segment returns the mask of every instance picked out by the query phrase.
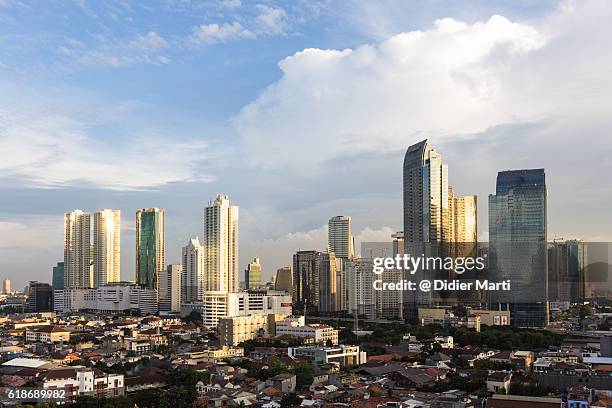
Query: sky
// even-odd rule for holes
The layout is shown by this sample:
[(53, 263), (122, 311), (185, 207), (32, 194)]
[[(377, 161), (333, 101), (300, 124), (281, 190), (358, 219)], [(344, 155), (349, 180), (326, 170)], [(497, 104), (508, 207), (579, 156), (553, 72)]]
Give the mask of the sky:
[(612, 2), (605, 0), (557, 1), (550, 0), (416, 1), (297, 0), (291, 1), (255, 0), (75, 1), (41, 2), (22, 0), (0, 0), (0, 278), (9, 278), (17, 289), (31, 280), (51, 281), (51, 267), (63, 259), (63, 213), (77, 208), (92, 212), (106, 207), (122, 210), (122, 280), (134, 280), (134, 220), (137, 207), (166, 208), (167, 263), (179, 263), (181, 250), (191, 236), (203, 235), (203, 208), (221, 192), (240, 208), (240, 269), (254, 257), (260, 256), (265, 279), (290, 262), (296, 249), (325, 249), (327, 219), (339, 214), (351, 215), (357, 242), (386, 240), (402, 226), (402, 161), (406, 147), (427, 137), (449, 166), (449, 180), (457, 194), (479, 195), (479, 237), (487, 239), (487, 195), (494, 192), (496, 172), (509, 169), (545, 168), (548, 188), (548, 236), (600, 241), (612, 241), (612, 46)]

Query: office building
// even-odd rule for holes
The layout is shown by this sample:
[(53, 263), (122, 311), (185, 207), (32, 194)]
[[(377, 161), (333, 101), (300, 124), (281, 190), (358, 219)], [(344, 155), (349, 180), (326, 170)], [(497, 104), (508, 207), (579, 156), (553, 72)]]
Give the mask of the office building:
[(91, 235), (90, 215), (78, 209), (64, 214), (64, 288), (86, 288), (91, 287), (93, 283), (91, 254), (92, 250), (90, 234)]
[(308, 251), (299, 251), (293, 255), (293, 300), (296, 308), (301, 309), (305, 306), (311, 308), (317, 308), (319, 304), (319, 282), (321, 271), (321, 263), (322, 259), (320, 251), (310, 250)]
[(205, 253), (204, 247), (200, 243), (198, 238), (191, 238), (187, 246), (183, 247), (182, 252), (182, 288), (181, 292), (182, 302), (185, 303), (200, 301), (203, 299), (203, 294), (206, 290), (206, 276)]
[(244, 279), (246, 289), (259, 289), (262, 285), (262, 270), (260, 262), (260, 258), (255, 257), (252, 262), (248, 264), (245, 270), (245, 275)]
[(431, 147), (426, 139), (408, 148), (404, 159), (403, 170), (404, 238), (407, 253), (415, 253), (410, 250), (410, 244), (444, 242), (448, 240), (449, 226), (448, 173), (447, 165), (443, 163), (441, 155)]
[(169, 312), (176, 313), (180, 312), (181, 300), (181, 293), (182, 287), (181, 282), (182, 268), (180, 264), (169, 264), (166, 269), (159, 274), (159, 310), (163, 312)]
[(569, 240), (557, 239), (548, 244), (548, 295), (549, 301), (575, 303), (584, 301), (586, 294), (585, 290), (586, 284), (585, 280), (586, 250), (584, 242), (580, 240)]
[(7, 278), (3, 280), (3, 293), (6, 294), (10, 294), (11, 292), (11, 283), (10, 279)]
[(52, 269), (52, 284), (53, 290), (63, 289), (64, 287), (64, 262), (58, 262)]
[(136, 283), (144, 288), (153, 289), (157, 289), (158, 281), (158, 274), (165, 269), (165, 210), (160, 208), (145, 208), (137, 210), (136, 215)]
[[(442, 257), (446, 256), (447, 243), (451, 240), (450, 231), (450, 214), (448, 194), (449, 190), (448, 181), (448, 169), (441, 156), (428, 142), (424, 140), (409, 147), (406, 152), (403, 165), (403, 179), (404, 253), (415, 255)], [(406, 313), (411, 316), (415, 316), (417, 308), (429, 305), (446, 303), (446, 293), (439, 291), (411, 291), (406, 293), (403, 300)], [(447, 271), (427, 269), (418, 271), (413, 275), (405, 273), (403, 278), (408, 280), (435, 279), (445, 279), (449, 278)]]
[(238, 291), (238, 207), (231, 204), (227, 195), (218, 194), (213, 202), (209, 203), (204, 212), (204, 234), (203, 245), (205, 249), (206, 285), (208, 291), (233, 292)]
[(455, 196), (453, 188), (449, 187), (450, 228), (450, 255), (456, 257), (475, 257), (476, 251), (478, 229), (477, 225), (477, 196), (473, 195), (463, 196)]
[(120, 218), (120, 210), (104, 209), (94, 214), (94, 229), (93, 238), (94, 244), (93, 263), (94, 287), (114, 282), (118, 282), (121, 280), (120, 271), (120, 231), (121, 227)]
[(320, 267), (319, 282), (319, 301), (318, 308), (319, 312), (328, 313), (333, 313), (341, 310), (340, 307), (340, 294), (338, 282), (338, 272), (336, 259), (334, 252), (324, 252), (319, 254), (320, 259), (319, 263)]
[(347, 274), (349, 281), (349, 293), (348, 297), (349, 307), (349, 313), (356, 314), (360, 316), (364, 316), (369, 319), (373, 319), (377, 318), (376, 299), (373, 283), (377, 278), (373, 271), (373, 263), (372, 258), (355, 258), (346, 263)]
[(30, 281), (28, 289), (28, 293), (27, 308), (29, 312), (47, 312), (52, 311), (52, 289), (50, 284), (34, 281)]
[(518, 326), (535, 327), (547, 326), (549, 317), (548, 308), (547, 225), (547, 196), (544, 169), (504, 171), (498, 173), (495, 194), (489, 195), (489, 279), (494, 282), (511, 281), (511, 291), (501, 291), (491, 292), (491, 309), (509, 310), (511, 314), (511, 324)]
[[(372, 290), (375, 308), (373, 313), (379, 318), (402, 319), (404, 315), (404, 304), (405, 292), (398, 290)], [(394, 257), (400, 253), (395, 251), (403, 249), (398, 247), (398, 244), (401, 240), (398, 233), (392, 235), (394, 241), (384, 242), (361, 242), (361, 251), (364, 262), (371, 264), (374, 258), (381, 258)], [(389, 283), (396, 283), (407, 278), (402, 270), (385, 268), (383, 272), (371, 278), (368, 274), (364, 275), (365, 285), (371, 279), (380, 281), (379, 285), (383, 285)], [(369, 301), (369, 295), (367, 295), (366, 300)], [(364, 287), (364, 291), (369, 290)]]
[(352, 234), (351, 217), (349, 216), (344, 216), (340, 215), (331, 218), (328, 223), (328, 250), (334, 253), (336, 258), (351, 259), (354, 255), (354, 238)]
[(292, 270), (290, 266), (286, 266), (278, 269), (276, 274), (275, 281), (275, 290), (280, 291), (288, 292), (291, 296), (293, 289), (293, 277)]
[(143, 315), (150, 315), (158, 313), (158, 293), (156, 289), (144, 288), (136, 284), (125, 282), (120, 282), (100, 286), (97, 288), (79, 288), (58, 290), (54, 292), (54, 311), (62, 313), (84, 311), (91, 311), (96, 313), (113, 314), (120, 314), (137, 312)]

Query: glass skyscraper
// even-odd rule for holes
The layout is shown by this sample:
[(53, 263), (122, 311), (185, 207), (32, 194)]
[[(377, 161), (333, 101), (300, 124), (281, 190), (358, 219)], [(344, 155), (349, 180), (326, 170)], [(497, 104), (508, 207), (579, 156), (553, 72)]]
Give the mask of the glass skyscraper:
[(246, 270), (245, 269), (244, 281), (246, 289), (258, 289), (262, 287), (262, 271), (260, 262), (259, 258), (255, 257), (252, 262), (248, 264)]
[(491, 309), (503, 308), (510, 310), (513, 325), (524, 327), (545, 327), (548, 323), (547, 224), (547, 195), (544, 169), (503, 171), (498, 173), (495, 194), (489, 195), (489, 277), (491, 282), (511, 281), (511, 291), (490, 292)]
[[(404, 253), (414, 256), (422, 256), (445, 257), (448, 247), (447, 243), (452, 241), (451, 230), (451, 217), (449, 203), (448, 166), (443, 162), (441, 155), (425, 140), (409, 147), (406, 152), (403, 165), (403, 187)], [(430, 306), (438, 304), (446, 304), (450, 302), (449, 295), (440, 291), (411, 291), (404, 294), (403, 300), (407, 315), (416, 316), (418, 306)], [(413, 275), (405, 274), (405, 280), (446, 278), (450, 277), (443, 271), (423, 270), (417, 272)]]
[(136, 214), (136, 283), (146, 288), (154, 289), (158, 288), (158, 274), (165, 269), (165, 213), (164, 209), (156, 208), (149, 208), (145, 209), (139, 209)]

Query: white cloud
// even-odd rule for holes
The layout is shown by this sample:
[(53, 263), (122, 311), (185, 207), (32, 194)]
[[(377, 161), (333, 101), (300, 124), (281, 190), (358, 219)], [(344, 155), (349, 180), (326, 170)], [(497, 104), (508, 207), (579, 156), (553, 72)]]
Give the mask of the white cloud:
[(233, 23), (216, 24), (218, 23), (208, 24), (204, 24), (194, 28), (192, 34), (189, 39), (189, 42), (194, 45), (205, 46), (211, 45), (217, 43), (230, 41), (247, 38), (254, 38), (255, 34), (242, 26), (239, 22), (231, 22)]
[(273, 7), (262, 4), (256, 5), (256, 9), (259, 13), (256, 20), (259, 25), (262, 32), (268, 34), (284, 34), (288, 26), (288, 17), (284, 9), (277, 7)]
[[(542, 107), (533, 112), (534, 105), (507, 104), (508, 90), (503, 77), (527, 55), (540, 49), (545, 43), (547, 37), (532, 27), (511, 22), (501, 16), (494, 16), (486, 22), (470, 25), (449, 19), (438, 20), (430, 30), (398, 34), (375, 46), (364, 45), (354, 50), (334, 50), (306, 49), (281, 61), (282, 79), (268, 88), (257, 100), (245, 107), (235, 119), (236, 127), (243, 136), (248, 148), (258, 152), (254, 157), (265, 163), (287, 164), (279, 156), (279, 150), (289, 148), (294, 154), (314, 145), (316, 151), (308, 155), (282, 154), (288, 160), (323, 160), (348, 151), (393, 149), (405, 146), (407, 136), (428, 135), (447, 136), (451, 134), (480, 131), (493, 125), (542, 113)], [(293, 136), (291, 143), (285, 143), (288, 134)]]
[(134, 38), (126, 41), (122, 40), (108, 39), (102, 36), (99, 36), (100, 43), (94, 47), (87, 45), (75, 40), (67, 40), (66, 44), (56, 48), (59, 54), (77, 61), (84, 65), (95, 65), (100, 64), (121, 67), (136, 64), (149, 64), (158, 65), (169, 64), (170, 58), (162, 53), (170, 47), (169, 41), (154, 31), (150, 31), (143, 35), (138, 35)]
[(241, 7), (242, 4), (240, 0), (224, 0), (219, 3), (221, 6), (222, 7), (228, 9), (235, 9)]
[(90, 133), (96, 126), (111, 126), (129, 112), (113, 113), (112, 109), (100, 108), (110, 117), (86, 117), (97, 112), (81, 113), (84, 117), (77, 119), (66, 115), (59, 109), (54, 111), (50, 102), (42, 102), (42, 107), (36, 107), (36, 102), (32, 101), (29, 107), (21, 106), (14, 100), (12, 109), (4, 108), (10, 104), (6, 101), (0, 101), (0, 149), (4, 157), (0, 164), (0, 173), (5, 177), (18, 178), (23, 186), (55, 187), (75, 185), (99, 187), (120, 190), (151, 188), (178, 181), (210, 181), (212, 176), (197, 174), (196, 164), (205, 159), (208, 152), (206, 143), (202, 140), (186, 141), (165, 137), (151, 130), (142, 132), (138, 137), (129, 137), (124, 141), (119, 137), (94, 137)]
[[(604, 0), (564, 2), (559, 9), (540, 21), (514, 22), (500, 16), (493, 16), (485, 21), (469, 23), (446, 18), (438, 20), (428, 29), (397, 34), (377, 43), (342, 50), (304, 49), (278, 63), (283, 75), (233, 118), (233, 122), (244, 142), (245, 157), (262, 172), (293, 175), (293, 184), (321, 185), (319, 192), (327, 198), (331, 193), (323, 187), (330, 179), (330, 164), (337, 163), (335, 169), (353, 166), (352, 157), (377, 157), (381, 153), (393, 154), (427, 137), (451, 164), (450, 179), (461, 194), (479, 193), (481, 210), (480, 227), (486, 229), (486, 195), (493, 191), (496, 171), (511, 168), (546, 167), (549, 183), (551, 232), (564, 235), (597, 236), (596, 229), (607, 228), (594, 220), (603, 218), (603, 204), (612, 201), (612, 190), (603, 187), (592, 174), (611, 174), (612, 116), (608, 113), (612, 100), (612, 53), (608, 40), (612, 37), (612, 3)], [(394, 162), (375, 171), (381, 182), (366, 185), (352, 194), (389, 184), (387, 177), (396, 179), (397, 204), (401, 207), (401, 158), (399, 153)], [(393, 214), (378, 214), (378, 218), (369, 220), (370, 225), (396, 225), (402, 222), (400, 210)], [(376, 209), (377, 201), (364, 198), (364, 204)]]

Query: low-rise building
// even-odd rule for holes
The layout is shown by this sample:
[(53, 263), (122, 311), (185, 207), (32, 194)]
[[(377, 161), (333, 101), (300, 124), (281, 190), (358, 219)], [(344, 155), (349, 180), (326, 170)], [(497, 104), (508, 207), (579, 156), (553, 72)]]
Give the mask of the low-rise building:
[(328, 364), (332, 363), (342, 366), (356, 366), (367, 363), (367, 356), (366, 352), (360, 350), (359, 346), (340, 345), (334, 347), (314, 346), (308, 346), (289, 348), (287, 353), (291, 357), (304, 357), (309, 359), (314, 362)]
[(74, 402), (78, 396), (112, 397), (124, 394), (124, 378), (123, 374), (107, 374), (98, 369), (79, 366), (80, 367), (74, 367), (51, 370), (41, 375), (40, 378), (45, 389), (64, 389), (66, 392), (66, 402)]
[(276, 336), (288, 335), (307, 339), (311, 339), (311, 342), (327, 345), (329, 341), (333, 345), (338, 345), (338, 330), (326, 324), (305, 324), (305, 320), (304, 316), (299, 316), (301, 317), (289, 318), (276, 322)]
[(133, 311), (137, 311), (143, 315), (157, 314), (158, 310), (158, 303), (157, 290), (153, 289), (144, 288), (132, 283), (125, 282), (104, 285), (94, 288), (75, 288), (58, 290), (54, 291), (54, 310), (62, 313), (82, 311), (91, 311), (99, 313), (120, 314)]
[(491, 372), (487, 377), (486, 383), (487, 385), (487, 390), (494, 393), (507, 393), (510, 387), (510, 383), (512, 376), (512, 374), (508, 372), (503, 372)]
[(294, 393), (296, 386), (296, 375), (289, 373), (281, 373), (270, 379), (271, 385), (279, 390), (284, 394)]
[(284, 316), (290, 316), (292, 312), (292, 302), (291, 297), (284, 292), (268, 291), (232, 292), (207, 291), (203, 293), (203, 297), (201, 302), (188, 303), (182, 305), (181, 310), (181, 315), (185, 316), (195, 310), (202, 315), (203, 321), (203, 325), (208, 328), (217, 328), (220, 319), (225, 317), (246, 316), (257, 314), (272, 314)]
[(55, 325), (51, 326), (46, 326), (38, 328), (30, 328), (26, 329), (25, 338), (27, 343), (28, 342), (57, 343), (62, 342), (66, 342), (70, 340), (70, 332), (65, 328), (58, 326)]
[(284, 315), (266, 314), (258, 313), (253, 315), (226, 317), (220, 318), (217, 329), (220, 337), (220, 344), (226, 346), (236, 346), (242, 342), (254, 339), (258, 337), (275, 333), (275, 322), (284, 318)]
[(239, 357), (244, 356), (244, 349), (240, 347), (235, 347), (221, 346), (223, 347), (188, 353), (180, 357), (186, 365), (196, 365), (199, 363), (214, 363), (222, 360), (226, 358)]
[(558, 398), (535, 397), (529, 396), (503, 395), (498, 394), (494, 394), (493, 396), (487, 399), (485, 408), (563, 408), (563, 401)]

